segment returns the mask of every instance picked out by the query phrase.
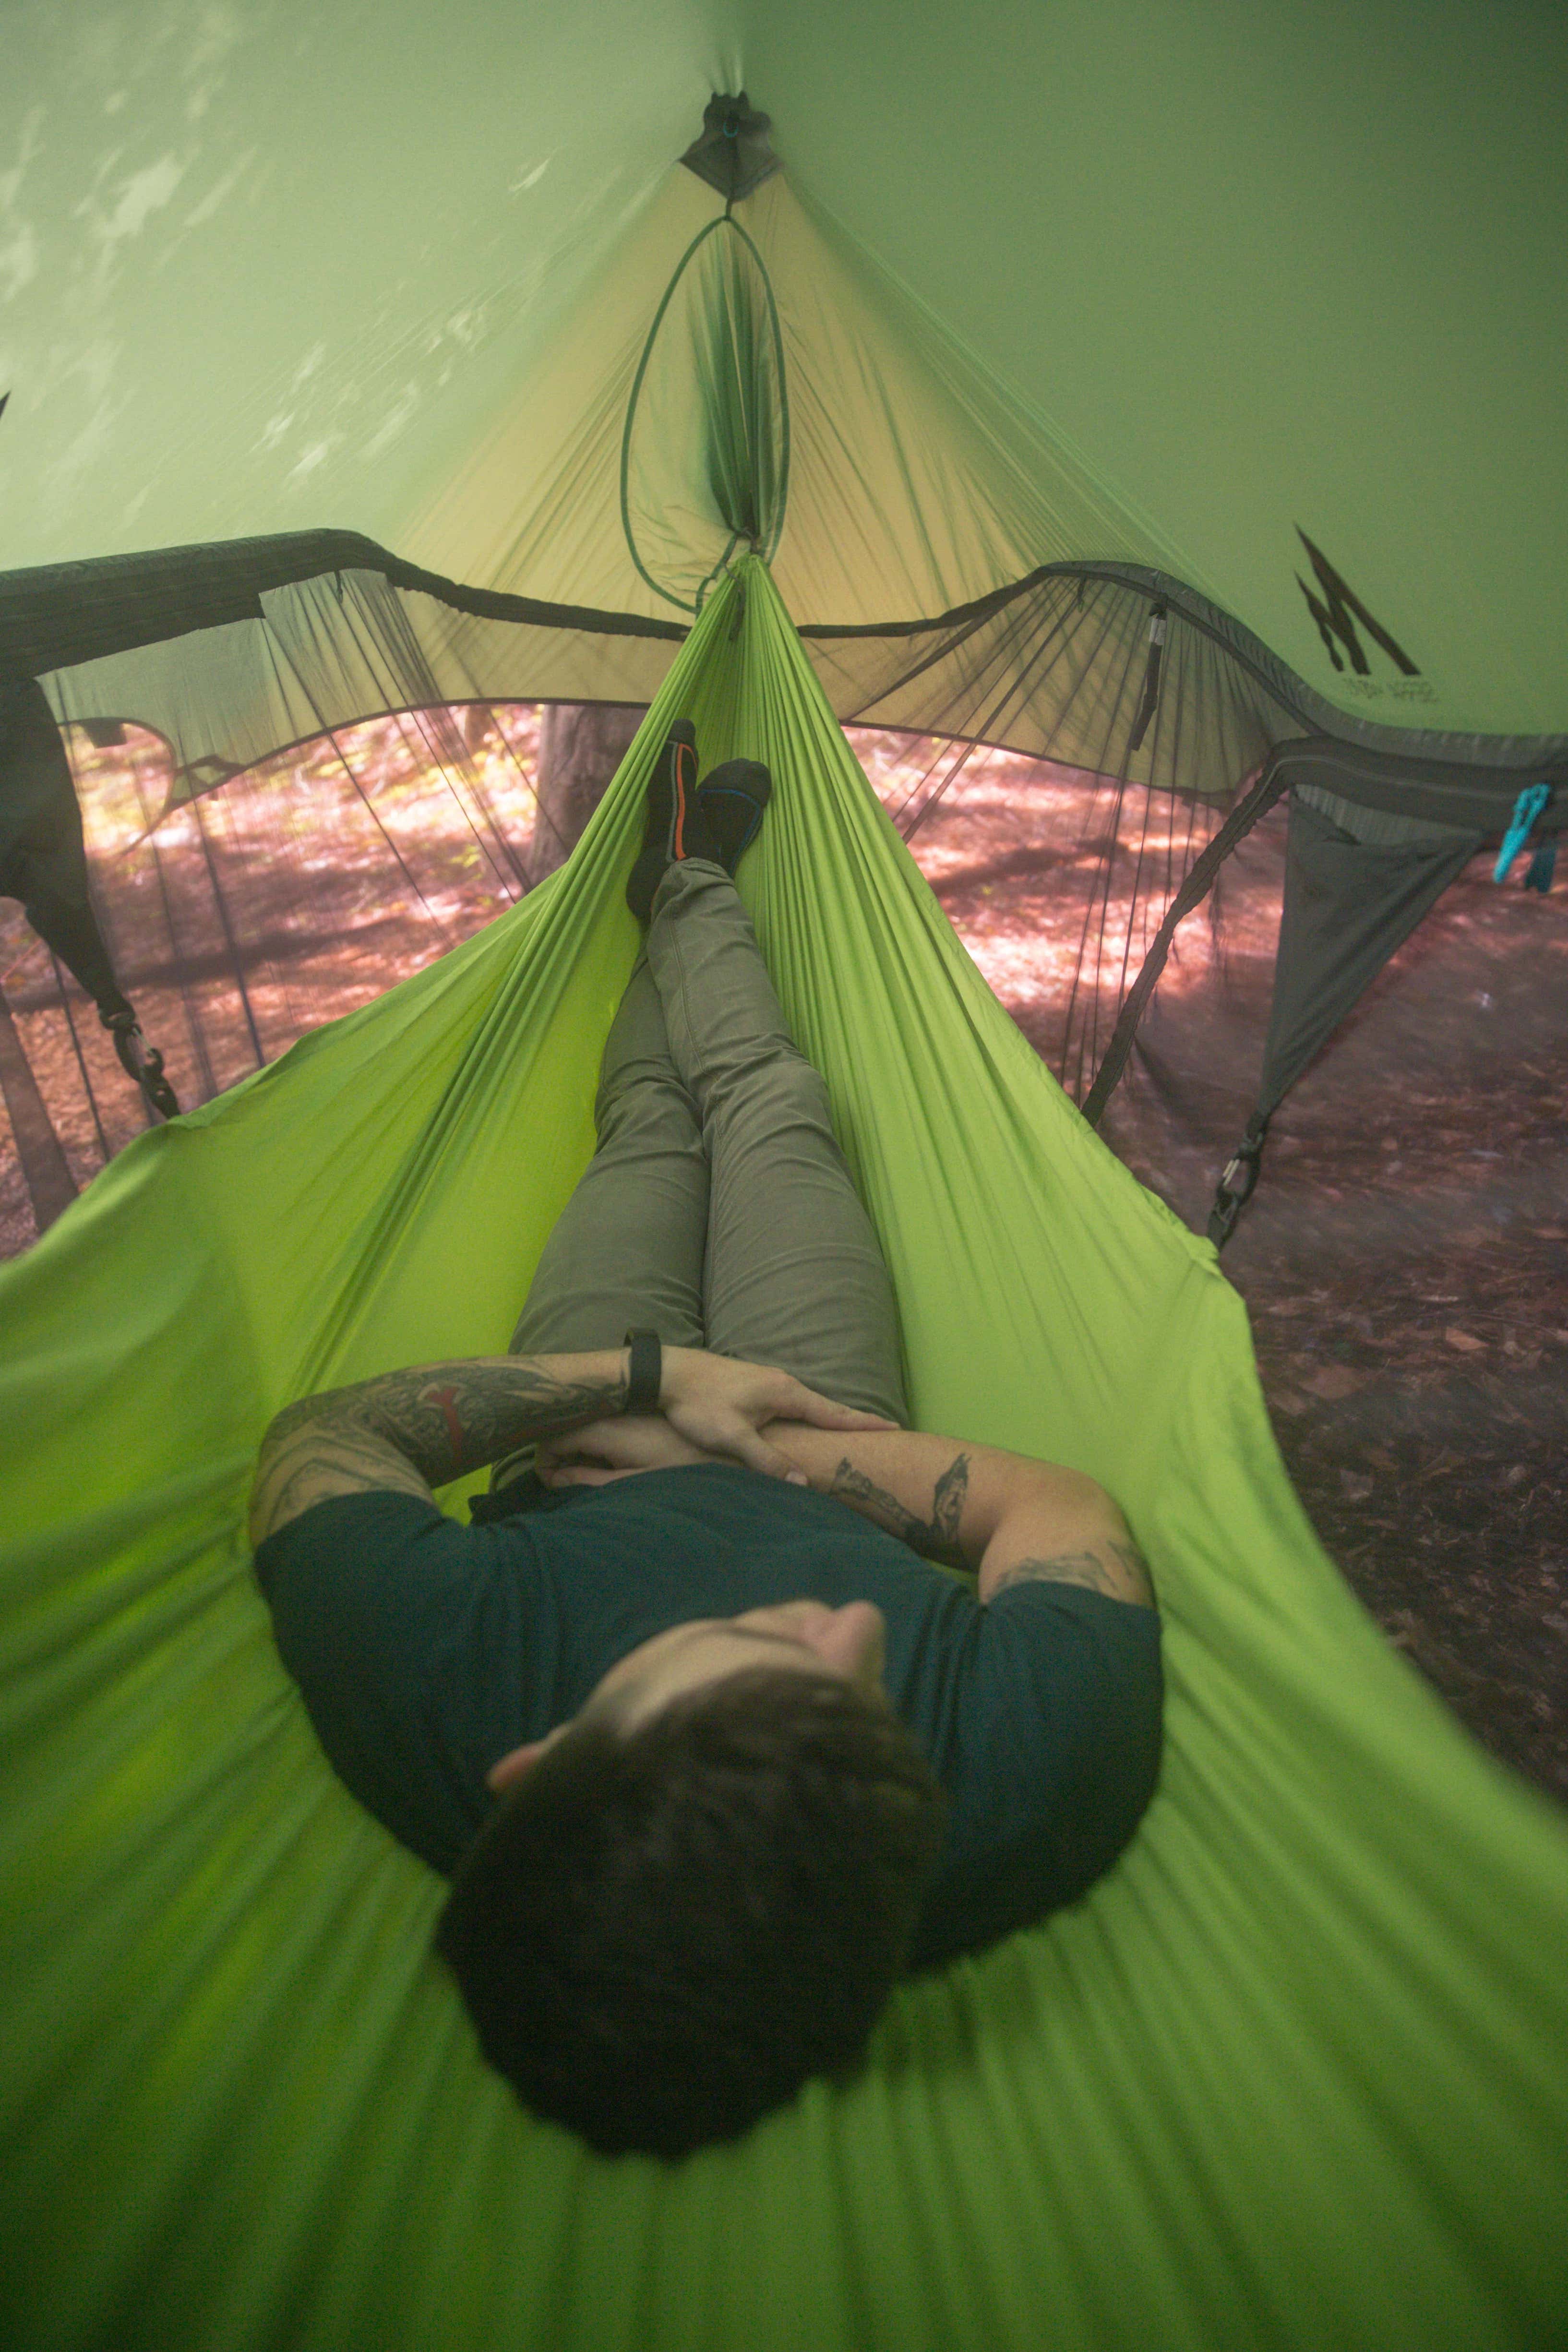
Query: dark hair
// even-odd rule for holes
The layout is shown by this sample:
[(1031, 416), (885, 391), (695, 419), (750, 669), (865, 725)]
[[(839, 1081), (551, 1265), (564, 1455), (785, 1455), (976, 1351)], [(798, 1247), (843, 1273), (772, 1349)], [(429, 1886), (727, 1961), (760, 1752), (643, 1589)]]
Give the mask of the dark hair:
[(629, 1735), (596, 1720), (580, 1722), (536, 1761), (463, 1859), (436, 1930), (436, 1948), (456, 1974), (486, 2055), (533, 2112), (563, 2123), (607, 2155), (636, 2150), (673, 2158), (742, 2132), (815, 2074), (852, 2072), (904, 1963), (939, 1838), (943, 1797), (913, 1738), (891, 1709), (841, 1678), (763, 1666), (678, 1698)]

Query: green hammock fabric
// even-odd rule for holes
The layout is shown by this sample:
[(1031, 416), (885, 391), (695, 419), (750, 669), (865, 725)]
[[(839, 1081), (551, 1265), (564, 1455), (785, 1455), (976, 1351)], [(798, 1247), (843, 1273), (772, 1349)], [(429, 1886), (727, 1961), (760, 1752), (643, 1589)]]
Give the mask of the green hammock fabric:
[[(713, 595), (570, 866), (476, 940), (221, 1099), (132, 1145), (0, 1285), (5, 1447), (4, 2188), (4, 2337), (16, 2347), (256, 2347), (905, 2348), (1321, 2347), (1536, 2352), (1563, 2330), (1568, 1839), (1553, 1809), (1483, 1757), (1378, 1633), (1318, 1547), (1272, 1444), (1241, 1305), (1214, 1259), (1096, 1140), (988, 993), (855, 766), (764, 568), (748, 561)], [(778, 796), (742, 882), (799, 1042), (828, 1076), (841, 1132), (896, 1276), (919, 1423), (1082, 1465), (1119, 1495), (1152, 1561), (1166, 1614), (1169, 1700), (1163, 1787), (1128, 1855), (1082, 1906), (897, 1994), (855, 2085), (813, 2085), (743, 2142), (674, 2168), (602, 2159), (526, 2116), (480, 2063), (460, 2002), (425, 1946), (443, 1890), (335, 1782), (272, 1647), (241, 1524), (252, 1454), (267, 1418), (293, 1395), (426, 1357), (502, 1349), (539, 1246), (589, 1153), (595, 1063), (636, 941), (621, 898), (654, 747), (684, 712), (711, 761), (744, 751), (773, 766)]]

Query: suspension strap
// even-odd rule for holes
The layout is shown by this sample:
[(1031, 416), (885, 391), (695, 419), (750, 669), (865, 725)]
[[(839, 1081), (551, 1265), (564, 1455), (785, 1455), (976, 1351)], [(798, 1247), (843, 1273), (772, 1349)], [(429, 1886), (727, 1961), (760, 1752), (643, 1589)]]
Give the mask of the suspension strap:
[[(727, 207), (698, 231), (681, 257), (658, 305), (639, 360), (623, 419), (620, 459), (620, 509), (622, 530), (634, 568), (657, 596), (695, 615), (742, 540), (766, 562), (770, 562), (782, 532), (788, 501), (791, 451), (791, 434), (784, 340), (772, 283), (758, 247)], [(631, 467), (633, 429), (644, 383), (664, 321), (684, 274), (708, 238), (727, 231), (740, 243), (755, 265), (767, 306), (758, 340), (765, 333), (772, 350), (778, 394), (779, 462), (773, 516), (727, 517), (731, 526), (728, 545), (701, 583), (695, 598), (683, 597), (653, 575), (639, 548), (632, 509)], [(726, 132), (721, 121), (715, 134), (721, 145), (736, 134)], [(755, 119), (766, 127), (766, 117)]]

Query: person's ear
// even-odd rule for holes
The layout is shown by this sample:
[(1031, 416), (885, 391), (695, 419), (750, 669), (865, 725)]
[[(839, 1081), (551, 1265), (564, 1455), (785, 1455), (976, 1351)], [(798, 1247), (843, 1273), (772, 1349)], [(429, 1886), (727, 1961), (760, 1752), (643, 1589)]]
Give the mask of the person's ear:
[(548, 1739), (532, 1742), (515, 1749), (500, 1759), (486, 1775), (486, 1785), (494, 1793), (502, 1793), (521, 1780), (544, 1750), (549, 1743)]

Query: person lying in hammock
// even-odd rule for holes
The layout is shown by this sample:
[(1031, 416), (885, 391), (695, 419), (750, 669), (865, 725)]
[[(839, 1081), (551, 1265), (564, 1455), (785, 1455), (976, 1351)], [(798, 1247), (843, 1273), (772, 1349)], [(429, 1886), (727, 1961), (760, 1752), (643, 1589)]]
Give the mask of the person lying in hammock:
[[(532, 2111), (570, 2126), (600, 2151), (680, 2156), (741, 2132), (816, 2075), (851, 2076), (897, 1978), (977, 1949), (1082, 1894), (1124, 1848), (1154, 1790), (1162, 1733), (1159, 1626), (1145, 1567), (1112, 1497), (1073, 1470), (908, 1428), (892, 1281), (833, 1134), (824, 1082), (793, 1045), (732, 876), (770, 796), (766, 769), (732, 761), (696, 790), (694, 732), (682, 723), (662, 752), (628, 897), (647, 940), (607, 1040), (596, 1110), (598, 1150), (545, 1247), (508, 1358), (424, 1365), (294, 1403), (270, 1424), (257, 1461), (250, 1526), (279, 1649), (341, 1780), (398, 1838), (454, 1882), (435, 1934), (490, 2060)], [(431, 1491), (490, 1463), (493, 1478), (465, 1527), (443, 1516)]]

